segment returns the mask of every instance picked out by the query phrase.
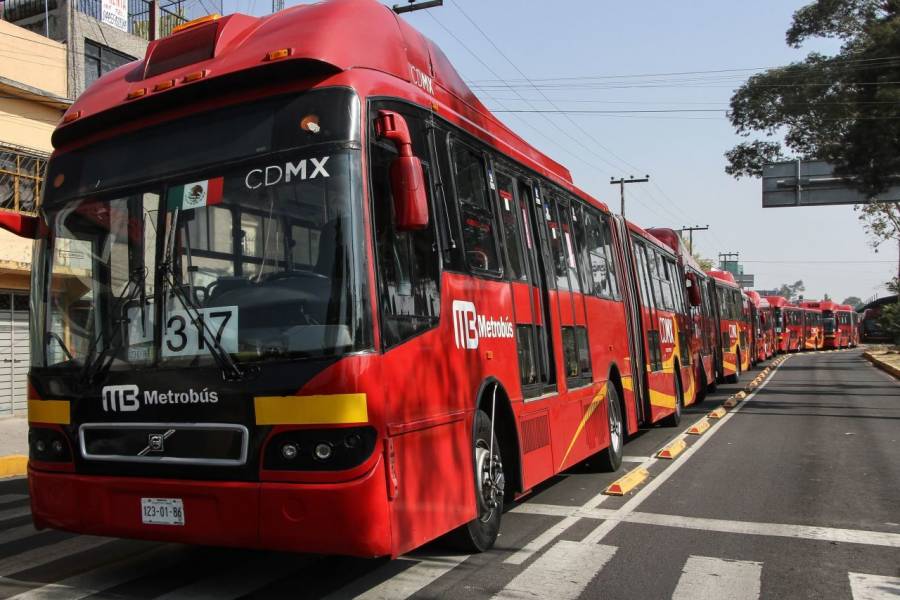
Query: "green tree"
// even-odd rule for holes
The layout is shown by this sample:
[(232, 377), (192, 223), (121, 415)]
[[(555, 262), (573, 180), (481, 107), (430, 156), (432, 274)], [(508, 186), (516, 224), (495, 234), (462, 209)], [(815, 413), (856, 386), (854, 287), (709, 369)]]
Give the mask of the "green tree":
[[(895, 0), (815, 0), (795, 12), (785, 40), (789, 46), (798, 47), (811, 38), (833, 38), (842, 41), (840, 51), (830, 57), (813, 51), (803, 60), (754, 75), (732, 96), (729, 117), (737, 133), (747, 139), (727, 152), (726, 172), (736, 177), (761, 175), (763, 164), (792, 157), (823, 159), (835, 164), (838, 175), (854, 177), (861, 191), (874, 195), (884, 190), (893, 176), (900, 173), (900, 88), (893, 83), (900, 80), (900, 3)], [(900, 237), (900, 207), (893, 203), (870, 203), (856, 208), (875, 246), (883, 241)]]
[[(879, 323), (892, 337), (895, 344), (900, 344), (900, 302), (895, 302), (883, 306), (879, 318)], [(900, 278), (895, 278), (887, 284), (887, 288), (894, 294), (900, 294)]]
[(849, 305), (855, 309), (862, 305), (863, 303), (862, 299), (858, 297), (854, 296), (850, 296), (843, 300), (842, 304)]
[(802, 280), (799, 280), (792, 284), (782, 284), (777, 290), (776, 295), (784, 297), (790, 300), (793, 300), (797, 298), (801, 292), (805, 291), (805, 287)]

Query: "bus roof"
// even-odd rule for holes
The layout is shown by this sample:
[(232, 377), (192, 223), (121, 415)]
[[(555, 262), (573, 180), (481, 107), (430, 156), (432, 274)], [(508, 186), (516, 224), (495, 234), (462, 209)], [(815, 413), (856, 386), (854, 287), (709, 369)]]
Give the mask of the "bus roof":
[(626, 219), (625, 222), (628, 229), (632, 232), (637, 234), (644, 239), (651, 242), (664, 252), (674, 256), (675, 253), (671, 247), (653, 234), (652, 232), (642, 228), (638, 225)]
[(649, 228), (647, 231), (674, 251), (681, 260), (685, 266), (689, 267), (702, 274), (704, 273), (703, 269), (692, 255), (681, 237), (677, 232), (670, 228), (663, 228), (657, 227), (655, 228)]
[(740, 289), (736, 282), (733, 275), (729, 272), (718, 269), (712, 269), (706, 272), (707, 274), (719, 282), (735, 289)]
[(797, 308), (790, 303), (790, 301), (782, 296), (765, 296), (765, 299), (769, 302), (770, 306), (780, 308)]
[(838, 305), (834, 302), (830, 300), (810, 300), (800, 302), (800, 306), (804, 308), (814, 309), (821, 310), (827, 310), (832, 311), (836, 309)]
[[(474, 95), (439, 47), (377, 0), (329, 0), (312, 4), (298, 5), (261, 18), (237, 13), (222, 18), (198, 19), (197, 23), (149, 44), (144, 58), (123, 66), (107, 74), (78, 97), (52, 135), (54, 147), (59, 148), (82, 138), (142, 118), (157, 111), (207, 99), (213, 91), (223, 95), (305, 78), (320, 81), (338, 73), (352, 71), (396, 82), (389, 95), (422, 97), (424, 105), (459, 124), (501, 148), (516, 159), (584, 199), (608, 209), (605, 205), (574, 186), (569, 170), (527, 143), (500, 121)], [(246, 78), (251, 74), (258, 77), (250, 85)]]

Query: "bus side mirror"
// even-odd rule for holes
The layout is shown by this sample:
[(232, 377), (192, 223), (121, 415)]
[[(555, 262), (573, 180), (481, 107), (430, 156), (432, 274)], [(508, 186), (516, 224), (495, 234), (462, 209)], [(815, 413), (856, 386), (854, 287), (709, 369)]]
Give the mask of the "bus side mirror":
[(687, 282), (688, 284), (687, 288), (689, 300), (692, 307), (699, 307), (703, 303), (700, 295), (699, 284), (696, 275), (692, 273), (687, 273)]
[(395, 226), (398, 231), (422, 230), (428, 226), (428, 200), (426, 192), (423, 169), (420, 159), (412, 154), (411, 139), (407, 124), (403, 116), (395, 112), (382, 110), (378, 115), (375, 126), (377, 136), (392, 141), (397, 149), (398, 155), (390, 165), (390, 177), (395, 216)]
[(34, 240), (38, 237), (40, 229), (40, 220), (38, 217), (9, 211), (0, 211), (0, 228), (4, 229), (11, 232), (20, 237)]

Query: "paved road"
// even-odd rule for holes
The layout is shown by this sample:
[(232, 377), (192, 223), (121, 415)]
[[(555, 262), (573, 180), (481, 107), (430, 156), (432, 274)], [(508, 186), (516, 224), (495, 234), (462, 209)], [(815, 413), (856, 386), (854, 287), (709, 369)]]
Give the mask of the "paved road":
[(30, 527), (25, 480), (0, 481), (0, 598), (319, 598), (553, 598), (730, 599), (785, 598), (900, 599), (900, 385), (850, 351), (793, 356), (749, 399), (701, 437), (688, 436), (688, 451), (671, 463), (649, 457), (735, 388), (729, 385), (700, 407), (690, 409), (680, 429), (648, 429), (626, 446), (627, 467), (646, 466), (652, 477), (632, 494), (619, 498), (598, 494), (614, 477), (581, 466), (555, 479), (506, 513), (497, 549), (474, 557), (446, 554), (437, 544), (394, 561), (227, 550), (77, 536), (52, 531), (36, 532)]

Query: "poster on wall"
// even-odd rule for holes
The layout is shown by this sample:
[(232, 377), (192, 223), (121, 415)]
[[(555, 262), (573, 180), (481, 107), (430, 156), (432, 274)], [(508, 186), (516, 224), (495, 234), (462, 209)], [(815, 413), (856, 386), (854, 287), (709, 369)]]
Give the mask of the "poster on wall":
[(128, 28), (128, 15), (127, 0), (102, 0), (102, 12), (101, 21), (119, 29), (127, 32)]

